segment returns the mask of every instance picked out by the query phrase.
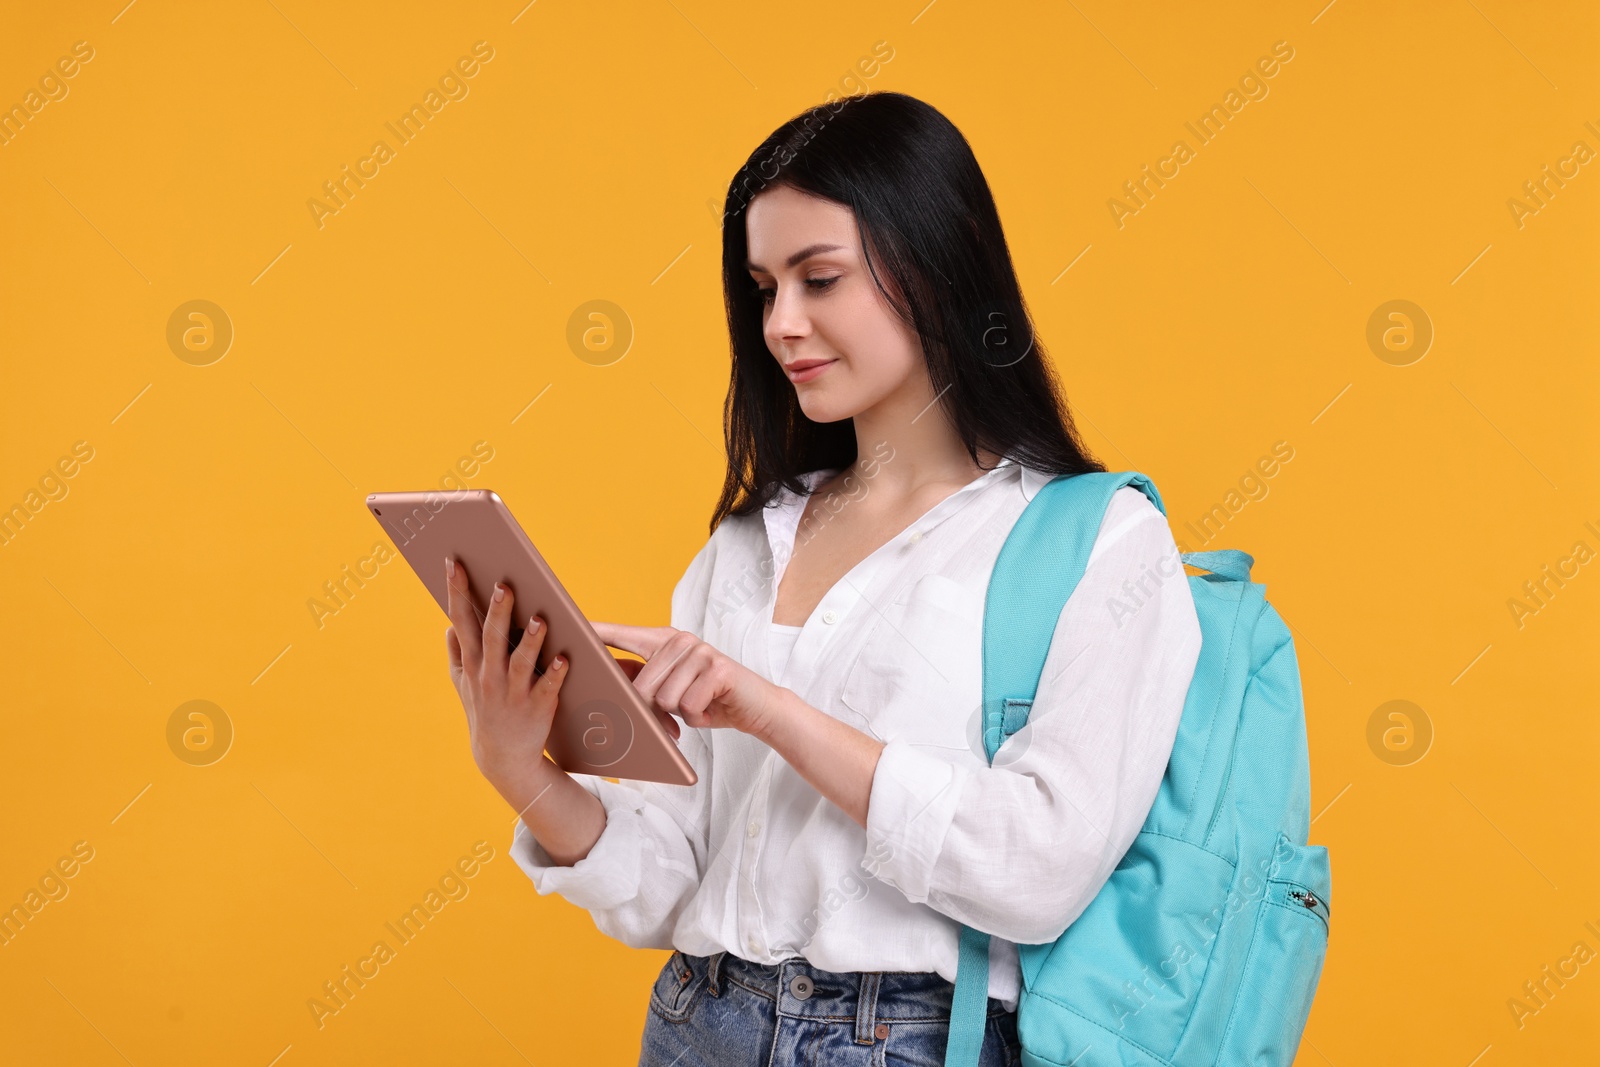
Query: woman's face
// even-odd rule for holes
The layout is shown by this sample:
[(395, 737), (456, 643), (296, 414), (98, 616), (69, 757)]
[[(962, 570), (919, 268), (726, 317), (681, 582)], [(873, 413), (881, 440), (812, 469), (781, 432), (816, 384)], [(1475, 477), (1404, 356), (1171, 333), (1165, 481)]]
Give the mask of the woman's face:
[(842, 204), (810, 196), (787, 186), (775, 186), (754, 197), (745, 213), (750, 272), (763, 300), (763, 330), (768, 348), (793, 383), (803, 413), (815, 422), (829, 423), (854, 416), (904, 389), (924, 393), (930, 389), (918, 335), (897, 317), (873, 280), (864, 259), (852, 210)]

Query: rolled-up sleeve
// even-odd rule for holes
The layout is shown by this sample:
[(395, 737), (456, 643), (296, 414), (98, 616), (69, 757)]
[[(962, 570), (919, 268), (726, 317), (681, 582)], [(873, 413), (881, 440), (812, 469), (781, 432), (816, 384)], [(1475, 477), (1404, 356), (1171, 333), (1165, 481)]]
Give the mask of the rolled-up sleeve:
[(1127, 486), (1114, 493), (1083, 576), (1057, 623), (1027, 725), (1004, 741), (989, 766), (965, 764), (897, 739), (886, 742), (869, 791), (864, 867), (907, 897), (974, 928), (1024, 945), (1053, 941), (1082, 913), (1127, 851), (1155, 803), (1202, 644), (1198, 617), (1176, 545), (1164, 517), (1139, 490)]
[[(709, 740), (704, 729), (682, 727), (679, 747), (698, 777), (691, 787), (628, 780), (614, 782), (604, 777), (579, 773), (571, 777), (604, 804), (607, 823), (586, 856), (572, 865), (557, 865), (519, 818), (508, 853), (541, 895), (556, 893), (589, 912), (599, 930), (629, 946), (639, 948), (672, 948), (672, 934), (678, 918), (700, 885), (709, 852), (709, 803), (713, 770)], [(671, 626), (702, 635), (717, 539), (714, 534), (691, 562), (672, 593)]]

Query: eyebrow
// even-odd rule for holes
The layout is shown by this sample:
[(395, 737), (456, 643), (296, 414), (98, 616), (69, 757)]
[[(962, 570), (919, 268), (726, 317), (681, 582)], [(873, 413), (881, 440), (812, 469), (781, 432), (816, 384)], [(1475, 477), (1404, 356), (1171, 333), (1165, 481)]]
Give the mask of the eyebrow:
[[(802, 249), (789, 256), (785, 262), (785, 266), (791, 268), (808, 258), (814, 255), (830, 251), (843, 250), (844, 246), (825, 243), (817, 243)], [(748, 261), (744, 264), (747, 271), (755, 271), (766, 272), (765, 268)]]

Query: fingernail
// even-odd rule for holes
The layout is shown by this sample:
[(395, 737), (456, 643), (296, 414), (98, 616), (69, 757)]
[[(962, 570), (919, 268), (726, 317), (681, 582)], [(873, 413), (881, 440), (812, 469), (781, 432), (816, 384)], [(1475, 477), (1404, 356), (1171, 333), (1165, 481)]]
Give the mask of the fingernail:
[(527, 629), (530, 633), (535, 632), (539, 629), (543, 622), (536, 617), (530, 616), (530, 621)]
[(552, 667), (556, 669), (564, 669), (567, 663), (566, 658), (562, 655), (557, 655), (552, 661)]
[(447, 577), (453, 577), (455, 569), (455, 564), (453, 558), (449, 556), (445, 556), (445, 565)]
[(504, 600), (505, 591), (505, 587), (501, 584), (497, 582), (494, 587), (493, 600), (497, 602)]

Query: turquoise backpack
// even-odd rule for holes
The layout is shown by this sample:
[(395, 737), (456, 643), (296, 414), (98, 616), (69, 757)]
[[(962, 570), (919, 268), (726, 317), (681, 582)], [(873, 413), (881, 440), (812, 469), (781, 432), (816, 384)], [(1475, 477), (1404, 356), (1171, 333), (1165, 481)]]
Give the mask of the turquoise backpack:
[[(1179, 1067), (1246, 1064), (1285, 1067), (1293, 1062), (1323, 965), (1328, 938), (1330, 873), (1326, 848), (1306, 845), (1310, 816), (1308, 749), (1298, 668), (1290, 631), (1249, 575), (1252, 558), (1236, 549), (1182, 554), (1182, 561), (1210, 573), (1188, 576), (1203, 641), (1164, 778), (1148, 818), (1124, 858), (1081, 915), (1052, 943), (1018, 946), (1022, 973), (1017, 1022), (1024, 1067)], [(1160, 495), (1146, 475), (1130, 471), (1060, 476), (1043, 486), (1020, 516), (998, 556), (986, 594), (983, 648), (984, 747), (991, 763), (1002, 742), (1025, 724), (1059, 615), (1081, 576), (1112, 494), (1131, 483), (1165, 515)], [(945, 1067), (977, 1067), (986, 1022), (989, 935), (963, 925)]]

